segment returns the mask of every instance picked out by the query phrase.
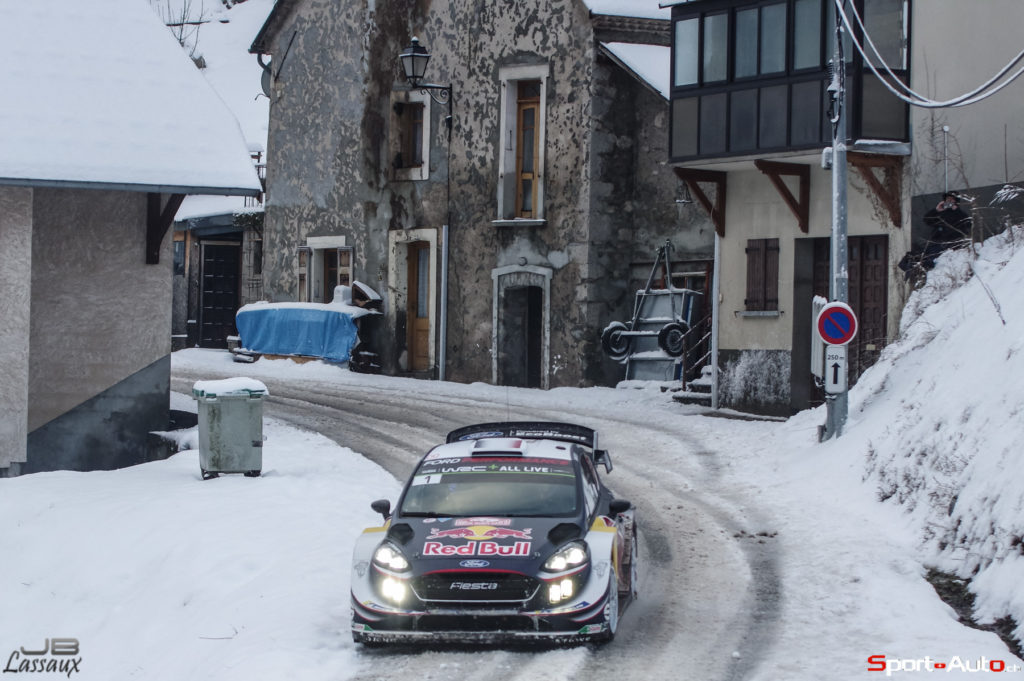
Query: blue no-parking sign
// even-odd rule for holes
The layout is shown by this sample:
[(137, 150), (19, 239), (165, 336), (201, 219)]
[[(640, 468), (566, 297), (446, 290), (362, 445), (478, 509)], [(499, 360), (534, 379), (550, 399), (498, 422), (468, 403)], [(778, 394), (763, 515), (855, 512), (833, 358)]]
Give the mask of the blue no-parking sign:
[(823, 307), (817, 318), (815, 325), (819, 336), (828, 345), (845, 345), (853, 339), (858, 329), (857, 319), (852, 309), (847, 303), (837, 302), (831, 302)]

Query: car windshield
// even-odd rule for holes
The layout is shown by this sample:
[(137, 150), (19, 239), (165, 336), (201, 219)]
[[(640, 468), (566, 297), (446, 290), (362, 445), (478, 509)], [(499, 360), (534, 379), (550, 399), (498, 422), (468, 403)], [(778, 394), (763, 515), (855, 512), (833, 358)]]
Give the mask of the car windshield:
[(445, 516), (568, 516), (577, 512), (576, 476), (572, 462), (567, 460), (514, 457), (455, 457), (423, 461), (411, 480), (400, 509), (402, 515)]

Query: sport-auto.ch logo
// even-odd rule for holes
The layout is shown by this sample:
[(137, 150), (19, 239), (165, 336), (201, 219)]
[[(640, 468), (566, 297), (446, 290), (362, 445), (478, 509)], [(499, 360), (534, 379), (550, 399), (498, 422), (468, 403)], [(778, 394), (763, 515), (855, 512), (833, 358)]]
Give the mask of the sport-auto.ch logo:
[(990, 659), (984, 656), (974, 659), (962, 658), (958, 656), (953, 656), (949, 658), (932, 658), (928, 656), (921, 658), (888, 658), (883, 654), (877, 654), (867, 657), (868, 671), (885, 672), (887, 678), (898, 672), (969, 672), (984, 673), (1017, 672), (1024, 671), (1024, 667), (1015, 663), (1009, 663), (1000, 659)]
[(64, 673), (69, 678), (76, 672), (80, 672), (81, 661), (79, 640), (75, 638), (50, 638), (44, 640), (40, 646), (25, 647), (21, 646), (12, 651), (8, 657), (3, 673)]

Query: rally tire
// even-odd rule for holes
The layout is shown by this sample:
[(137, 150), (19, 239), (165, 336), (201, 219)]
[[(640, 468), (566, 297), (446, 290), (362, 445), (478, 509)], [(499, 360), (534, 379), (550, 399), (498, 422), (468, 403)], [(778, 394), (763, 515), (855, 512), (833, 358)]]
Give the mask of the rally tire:
[(607, 629), (599, 636), (599, 643), (608, 643), (612, 641), (616, 634), (618, 626), (620, 610), (620, 598), (617, 586), (617, 577), (614, 569), (610, 576), (607, 590), (608, 596), (604, 609), (604, 613)]

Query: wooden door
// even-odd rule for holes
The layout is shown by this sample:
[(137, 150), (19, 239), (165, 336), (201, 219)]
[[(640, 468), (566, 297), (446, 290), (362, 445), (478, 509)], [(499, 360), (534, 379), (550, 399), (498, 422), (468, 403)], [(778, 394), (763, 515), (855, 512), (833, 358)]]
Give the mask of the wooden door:
[(410, 371), (424, 371), (430, 368), (429, 352), (430, 348), (430, 246), (429, 242), (411, 242), (408, 246), (407, 254), (408, 272), (407, 341)]
[[(858, 334), (848, 346), (849, 379), (851, 386), (863, 372), (876, 361), (881, 350), (887, 343), (887, 287), (888, 240), (886, 236), (854, 236), (848, 238), (848, 257), (849, 267), (848, 302), (858, 319)], [(814, 271), (814, 294), (828, 298), (830, 273), (830, 239), (815, 239)]]

